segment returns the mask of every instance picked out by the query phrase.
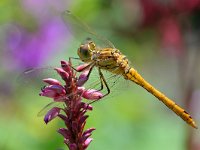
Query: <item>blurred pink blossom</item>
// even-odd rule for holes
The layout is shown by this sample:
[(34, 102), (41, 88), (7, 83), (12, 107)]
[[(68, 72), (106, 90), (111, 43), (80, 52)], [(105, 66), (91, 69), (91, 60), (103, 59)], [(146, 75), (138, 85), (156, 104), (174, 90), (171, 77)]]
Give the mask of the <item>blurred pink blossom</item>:
[(183, 32), (182, 25), (184, 19), (181, 20), (181, 18), (189, 17), (194, 14), (191, 14), (195, 11), (200, 9), (200, 0), (177, 0), (169, 1), (171, 0), (166, 1), (156, 0), (140, 0), (140, 3), (142, 11), (143, 17), (141, 22), (141, 26), (144, 27), (148, 27), (150, 26), (158, 28), (158, 30), (160, 34), (162, 47), (170, 53), (178, 56), (183, 52), (185, 47), (184, 46)]

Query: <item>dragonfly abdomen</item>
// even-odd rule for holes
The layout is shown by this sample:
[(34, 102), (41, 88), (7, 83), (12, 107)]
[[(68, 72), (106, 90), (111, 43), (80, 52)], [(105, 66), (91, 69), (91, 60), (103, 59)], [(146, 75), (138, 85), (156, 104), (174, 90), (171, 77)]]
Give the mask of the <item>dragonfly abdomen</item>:
[(141, 86), (145, 89), (152, 94), (161, 101), (170, 109), (173, 111), (179, 116), (186, 122), (190, 125), (195, 128), (197, 128), (197, 126), (191, 116), (182, 108), (176, 104), (173, 100), (169, 99), (169, 98), (159, 91), (146, 81), (144, 79), (134, 68), (130, 68), (124, 75), (125, 78), (132, 81)]

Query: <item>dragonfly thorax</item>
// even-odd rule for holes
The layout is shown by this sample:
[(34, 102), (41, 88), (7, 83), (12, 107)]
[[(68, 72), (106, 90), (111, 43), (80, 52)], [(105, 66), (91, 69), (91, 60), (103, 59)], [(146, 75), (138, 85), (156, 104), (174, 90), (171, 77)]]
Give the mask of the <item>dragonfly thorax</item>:
[(95, 42), (89, 41), (91, 42), (88, 42), (84, 44), (81, 45), (77, 52), (79, 56), (80, 59), (84, 62), (91, 62), (92, 61), (92, 57), (94, 50), (95, 52), (96, 47), (94, 43)]

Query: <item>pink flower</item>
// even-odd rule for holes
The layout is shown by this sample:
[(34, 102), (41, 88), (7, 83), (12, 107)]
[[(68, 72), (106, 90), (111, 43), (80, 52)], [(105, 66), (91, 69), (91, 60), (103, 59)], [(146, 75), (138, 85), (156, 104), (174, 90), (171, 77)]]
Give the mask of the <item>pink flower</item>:
[(61, 85), (61, 84), (58, 80), (51, 78), (46, 78), (48, 79), (43, 79), (43, 81), (51, 85)]
[[(95, 129), (91, 128), (84, 130), (85, 125), (86, 121), (89, 116), (84, 113), (92, 110), (92, 106), (82, 101), (82, 97), (89, 100), (97, 100), (102, 98), (103, 94), (96, 90), (92, 89), (86, 89), (82, 87), (88, 79), (88, 75), (89, 71), (85, 71), (77, 78), (72, 68), (70, 63), (61, 60), (61, 68), (54, 68), (57, 72), (65, 82), (64, 86), (58, 80), (50, 78), (44, 79), (42, 80), (49, 85), (41, 89), (40, 96), (45, 96), (51, 98), (56, 102), (61, 102), (65, 103), (64, 108), (54, 107), (48, 111), (44, 118), (46, 124), (55, 118), (58, 117), (63, 120), (66, 126), (65, 128), (61, 128), (57, 131), (64, 137), (64, 142), (70, 150), (84, 150), (88, 147), (92, 140), (90, 137)], [(60, 112), (63, 111), (63, 113)], [(79, 67), (80, 68), (83, 66)]]
[(43, 96), (44, 96), (56, 99), (58, 97), (65, 96), (66, 95), (65, 88), (63, 86), (59, 85), (51, 85), (47, 86), (42, 89), (40, 94), (38, 95)]
[(97, 100), (102, 98), (103, 96), (103, 94), (98, 91), (93, 89), (88, 89), (90, 90), (84, 90), (82, 96), (83, 97), (86, 99), (91, 100)]
[(59, 115), (61, 108), (55, 107), (54, 106), (51, 110), (50, 109), (46, 115), (45, 114), (44, 120), (46, 124), (53, 119)]

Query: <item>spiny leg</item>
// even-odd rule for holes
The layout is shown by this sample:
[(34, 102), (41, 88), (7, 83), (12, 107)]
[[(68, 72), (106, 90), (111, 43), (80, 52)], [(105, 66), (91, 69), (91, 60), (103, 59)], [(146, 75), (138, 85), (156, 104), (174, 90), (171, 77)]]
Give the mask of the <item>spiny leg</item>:
[(107, 83), (103, 74), (104, 73), (102, 73), (100, 68), (98, 68), (100, 77), (103, 82), (105, 85), (107, 89), (107, 93), (102, 97), (108, 96), (106, 95), (110, 94), (110, 89)]
[[(88, 80), (89, 78), (89, 77), (95, 65), (96, 64), (92, 63), (90, 65), (90, 69), (87, 75)], [(86, 65), (86, 67), (87, 67), (87, 66)], [(85, 70), (85, 69), (84, 68), (84, 70)]]
[(102, 73), (100, 68), (98, 68), (99, 74), (102, 84), (102, 88), (101, 91), (103, 88), (103, 84), (105, 84), (107, 91), (107, 93), (103, 95), (103, 97), (108, 96), (106, 95), (110, 94), (110, 89), (107, 83), (103, 74), (104, 73)]
[(80, 60), (80, 58), (78, 57), (69, 57), (69, 59), (70, 63), (72, 59), (76, 60)]
[[(78, 70), (72, 66), (70, 67), (77, 72), (81, 72), (87, 70), (85, 69), (89, 69), (89, 71), (87, 75), (87, 77), (88, 79), (95, 65), (95, 62), (93, 62), (89, 63), (86, 67), (85, 65), (82, 69)], [(70, 57), (69, 58), (69, 62), (73, 61), (72, 60), (72, 59), (76, 60), (80, 60), (80, 58)]]
[[(94, 62), (91, 63), (79, 70), (78, 70), (72, 66), (70, 66), (71, 68), (77, 72), (81, 72), (85, 70), (94, 65)], [(76, 60), (80, 60), (80, 58), (69, 57), (69, 62), (72, 62), (72, 59)]]
[(101, 77), (100, 73), (100, 69), (98, 67), (99, 76), (101, 85), (100, 89), (96, 90), (98, 91), (102, 91), (103, 89), (103, 83), (104, 83)]
[[(110, 89), (107, 83), (103, 74), (104, 73), (102, 73), (100, 68), (98, 68), (100, 79), (102, 84), (101, 87), (102, 89), (99, 90), (101, 91), (103, 89), (103, 85), (104, 83), (107, 89), (107, 93), (102, 96), (101, 98), (102, 98), (108, 95), (109, 93), (110, 95)], [(95, 100), (87, 104), (91, 104), (101, 99), (96, 99), (98, 100)]]
[[(84, 84), (89, 78), (91, 73), (95, 65), (95, 64), (91, 64), (92, 66), (90, 66), (90, 68), (89, 68), (89, 72), (86, 72), (86, 74), (84, 73), (84, 74), (87, 75), (84, 77)], [(77, 85), (80, 86), (80, 84), (77, 82), (78, 84)], [(80, 82), (82, 86), (82, 81)], [(80, 80), (80, 77), (79, 77)], [(78, 81), (78, 80), (77, 81)]]
[[(80, 58), (78, 57), (69, 57), (69, 63), (72, 64), (72, 60), (79, 60), (80, 62)], [(74, 69), (73, 66), (72, 68)]]

